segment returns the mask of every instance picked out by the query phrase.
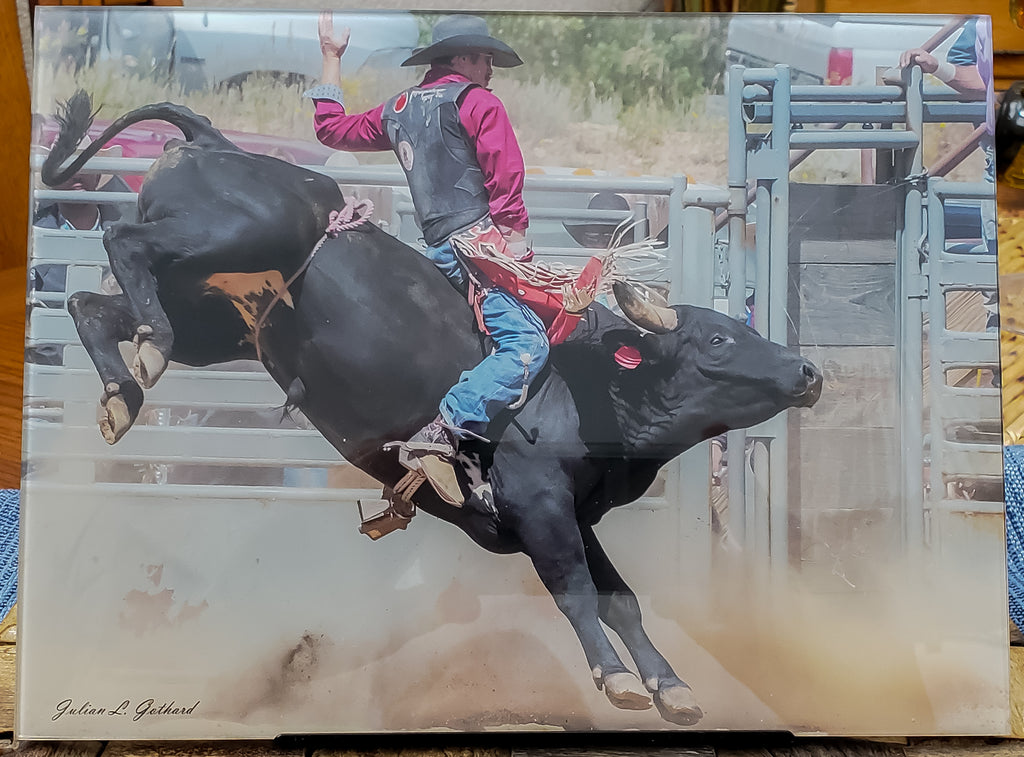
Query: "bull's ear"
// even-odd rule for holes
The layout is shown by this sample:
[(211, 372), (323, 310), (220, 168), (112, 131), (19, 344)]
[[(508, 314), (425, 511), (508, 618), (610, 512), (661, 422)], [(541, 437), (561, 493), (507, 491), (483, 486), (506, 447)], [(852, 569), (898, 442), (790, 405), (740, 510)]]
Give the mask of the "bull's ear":
[(687, 323), (695, 309), (693, 305), (676, 305), (672, 306), (672, 310), (676, 313), (677, 323), (676, 331), (682, 331), (686, 328)]
[(629, 370), (634, 369), (645, 363), (649, 363), (656, 358), (658, 350), (656, 345), (649, 335), (645, 336), (635, 330), (617, 330), (605, 334), (602, 341), (607, 352), (611, 359), (619, 368)]

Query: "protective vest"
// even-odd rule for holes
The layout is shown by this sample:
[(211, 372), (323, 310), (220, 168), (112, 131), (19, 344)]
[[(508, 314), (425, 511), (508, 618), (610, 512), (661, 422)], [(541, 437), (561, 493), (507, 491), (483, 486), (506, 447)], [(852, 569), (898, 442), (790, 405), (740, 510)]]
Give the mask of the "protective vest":
[(427, 88), (415, 87), (400, 93), (385, 104), (382, 116), (384, 128), (408, 180), (420, 228), (428, 245), (437, 246), (453, 233), (471, 225), (489, 214), (488, 196), (482, 172), (459, 119), (458, 100), (462, 93), (475, 85), (469, 82), (457, 82)]

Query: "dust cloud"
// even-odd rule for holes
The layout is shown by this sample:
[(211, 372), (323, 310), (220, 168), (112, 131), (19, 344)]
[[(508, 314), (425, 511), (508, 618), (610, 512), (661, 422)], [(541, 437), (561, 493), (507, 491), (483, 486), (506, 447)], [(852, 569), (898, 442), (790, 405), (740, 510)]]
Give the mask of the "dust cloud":
[(788, 730), (799, 733), (879, 735), (1002, 733), (1008, 728), (1007, 626), (999, 576), (981, 575), (972, 569), (929, 566), (926, 555), (876, 562), (869, 589), (827, 593), (813, 588), (796, 572), (772, 579), (763, 566), (735, 552), (719, 561), (714, 572), (714, 593), (700, 606), (668, 613), (698, 643), (775, 712)]
[[(706, 716), (694, 730), (783, 730), (806, 734), (899, 735), (999, 733), (1006, 727), (1008, 714), (1005, 610), (992, 600), (1000, 593), (968, 570), (910, 569), (907, 564), (923, 565), (922, 560), (878, 562), (870, 589), (825, 592), (795, 573), (773, 579), (758, 562), (736, 553), (717, 555), (707, 587), (678, 586), (640, 597), (650, 637), (694, 691)], [(453, 580), (418, 610), (396, 603), (367, 634), (346, 633), (345, 625), (301, 631), (269, 648), (242, 673), (223, 675), (204, 698), (224, 719), (251, 725), (286, 724), (290, 733), (456, 730), (677, 730), (655, 711), (617, 711), (595, 687), (575, 635), (550, 598), (531, 585), (499, 595), (489, 594), (468, 578)]]

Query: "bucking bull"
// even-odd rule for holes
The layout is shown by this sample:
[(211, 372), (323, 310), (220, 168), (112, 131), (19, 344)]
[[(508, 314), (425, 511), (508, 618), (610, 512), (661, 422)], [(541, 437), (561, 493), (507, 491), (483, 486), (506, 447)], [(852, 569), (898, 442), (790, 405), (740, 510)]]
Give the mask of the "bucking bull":
[[(62, 168), (91, 124), (91, 99), (80, 91), (61, 107), (59, 136), (41, 171), (45, 184), (60, 185), (123, 128), (146, 119), (164, 120), (182, 130), (185, 140), (171, 140), (146, 176), (139, 195), (139, 222), (113, 225), (102, 239), (122, 294), (74, 293), (67, 307), (103, 382), (101, 431), (110, 444), (119, 440), (136, 420), (145, 397), (171, 360), (195, 366), (258, 357), (278, 385), (344, 458), (391, 488), (408, 473), (385, 443), (407, 438), (435, 416), (438, 399), (482, 356), (483, 343), (465, 301), (424, 256), (369, 223), (329, 238), (303, 271), (302, 266), (344, 200), (334, 180), (271, 157), (244, 152), (229, 141), (203, 117), (170, 102), (142, 107), (118, 118), (74, 160)], [(654, 703), (665, 720), (691, 726), (704, 716), (693, 693), (646, 636), (637, 597), (612, 565), (593, 528), (609, 509), (635, 501), (649, 487), (661, 466), (703, 439), (768, 419), (786, 408), (814, 405), (823, 381), (814, 364), (727, 316), (703, 308), (655, 304), (630, 285), (616, 281), (613, 294), (629, 321), (594, 303), (570, 340), (553, 349), (549, 367), (532, 384), (526, 404), (497, 418), (488, 429), (491, 444), (480, 444), (491, 488), (487, 498), (466, 487), (466, 506), (454, 509), (423, 485), (412, 498), (419, 508), (460, 528), (482, 547), (496, 553), (524, 552), (578, 636), (597, 686), (621, 709), (647, 709)], [(620, 660), (601, 622), (621, 638), (639, 673), (639, 678)], [(135, 343), (130, 369), (118, 348), (121, 342)], [(625, 346), (633, 360), (615, 360)]]

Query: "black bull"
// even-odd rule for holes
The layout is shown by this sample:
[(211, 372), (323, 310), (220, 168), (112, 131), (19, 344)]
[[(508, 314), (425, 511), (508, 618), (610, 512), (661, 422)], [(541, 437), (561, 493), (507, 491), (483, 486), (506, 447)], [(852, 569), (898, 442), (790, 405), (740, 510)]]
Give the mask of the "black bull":
[[(90, 101), (80, 92), (63, 108), (61, 136), (43, 167), (43, 180), (52, 186), (66, 180), (119, 129), (148, 117), (166, 120), (182, 130), (187, 141), (173, 140), (149, 172), (139, 196), (140, 223), (115, 225), (103, 236), (111, 268), (124, 294), (76, 293), (68, 307), (103, 382), (101, 430), (109, 443), (117, 441), (137, 418), (145, 388), (154, 385), (170, 359), (197, 366), (255, 356), (258, 338), (262, 363), (288, 396), (347, 460), (391, 487), (405, 474), (394, 451), (382, 452), (383, 442), (406, 438), (434, 416), (440, 398), (481, 356), (481, 343), (464, 300), (424, 257), (369, 223), (327, 242), (286, 292), (280, 284), (299, 269), (343, 199), (334, 181), (276, 159), (240, 151), (202, 117), (169, 103), (143, 107), (118, 119), (67, 168), (59, 170), (90, 123)], [(414, 495), (418, 507), (461, 528), (480, 546), (497, 553), (524, 552), (578, 636), (596, 682), (618, 708), (643, 709), (655, 704), (665, 720), (689, 726), (703, 717), (695, 697), (645, 634), (637, 599), (611, 563), (593, 529), (607, 511), (641, 497), (663, 465), (688, 448), (722, 431), (756, 424), (789, 407), (813, 405), (821, 390), (821, 376), (812, 364), (734, 320), (701, 307), (648, 307), (628, 287), (616, 286), (621, 307), (649, 333), (595, 305), (570, 341), (554, 349), (545, 374), (533, 380), (529, 400), (519, 411), (503, 413), (489, 428), (493, 503), (471, 497), (461, 510), (444, 504), (425, 485)], [(618, 634), (636, 664), (640, 680), (624, 666), (601, 624)], [(641, 363), (632, 370), (619, 366), (613, 356), (624, 345), (637, 351)], [(133, 340), (137, 355), (130, 371), (117, 347)], [(260, 328), (254, 326), (269, 305), (274, 306)]]

